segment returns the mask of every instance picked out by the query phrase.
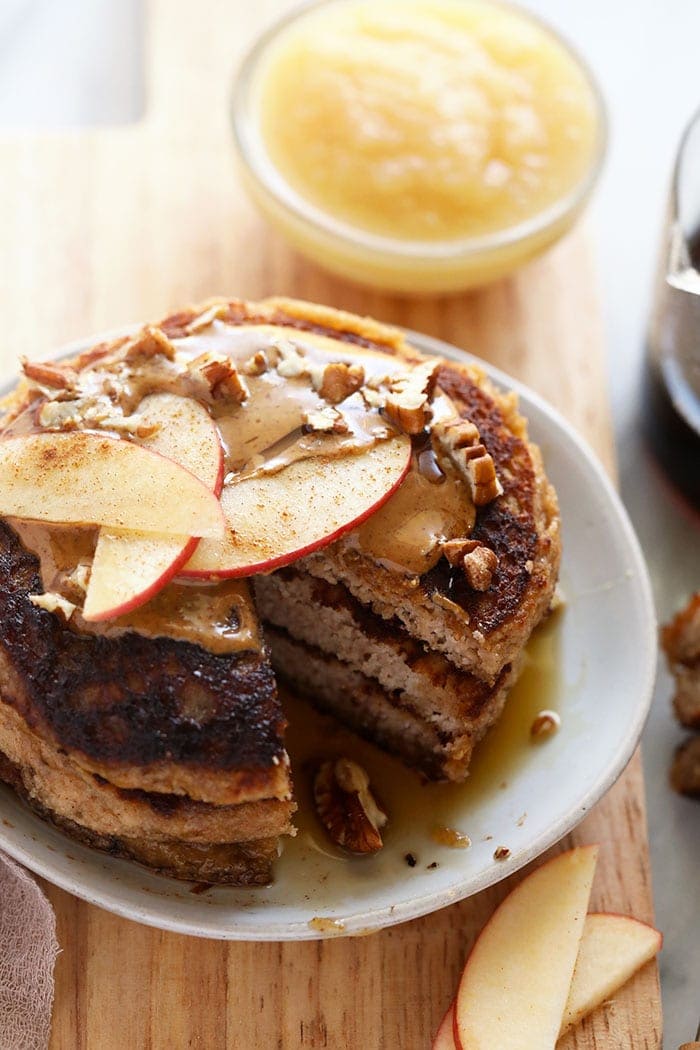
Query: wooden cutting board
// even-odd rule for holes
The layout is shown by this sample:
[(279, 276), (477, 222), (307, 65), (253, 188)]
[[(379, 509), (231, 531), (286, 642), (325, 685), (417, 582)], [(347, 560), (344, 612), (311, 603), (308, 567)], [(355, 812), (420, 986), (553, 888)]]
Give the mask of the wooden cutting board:
[[(420, 301), (380, 295), (334, 280), (300, 259), (262, 222), (244, 196), (232, 160), (226, 102), (233, 70), (246, 45), (288, 4), (282, 0), (259, 0), (254, 4), (225, 0), (150, 0), (147, 55), (148, 113), (139, 126), (70, 134), (14, 137), (1, 142), (0, 285), (3, 325), (0, 364), (4, 378), (15, 371), (18, 354), (42, 355), (67, 340), (140, 319), (154, 319), (185, 303), (216, 294), (251, 297), (280, 293), (324, 302), (418, 329), (471, 349), (548, 397), (590, 441), (611, 471), (614, 464), (603, 361), (599, 304), (586, 240), (579, 232), (513, 279), (476, 294)], [(55, 908), (62, 951), (57, 964), (52, 1050), (141, 1050), (292, 1048), (425, 1049), (454, 990), (460, 967), (475, 934), (509, 887), (504, 884), (436, 914), (368, 937), (296, 944), (228, 944), (161, 933), (115, 917), (47, 886)], [(618, 784), (568, 840), (603, 845), (592, 906), (652, 918), (642, 774), (638, 755)], [(660, 1013), (657, 971), (652, 964), (562, 1044), (568, 1050), (640, 1050), (660, 1047)]]

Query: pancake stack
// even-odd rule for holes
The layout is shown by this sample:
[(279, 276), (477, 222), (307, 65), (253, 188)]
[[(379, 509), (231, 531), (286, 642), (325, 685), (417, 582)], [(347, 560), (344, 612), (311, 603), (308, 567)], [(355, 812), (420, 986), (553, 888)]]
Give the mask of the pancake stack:
[[(275, 299), (253, 304), (218, 300), (180, 312), (132, 339), (95, 348), (70, 365), (80, 375), (116, 358), (123, 373), (125, 361), (147, 356), (152, 394), (154, 357), (176, 354), (198, 362), (215, 351), (241, 370), (281, 347), (297, 361), (339, 360), (366, 382), (355, 395), (388, 426), (387, 439), (410, 437), (410, 465), (398, 489), (369, 515), (293, 556), (271, 560), (244, 580), (206, 571), (206, 555), (194, 553), (189, 580), (176, 577), (140, 607), (99, 624), (84, 618), (81, 604), (96, 543), (95, 530), (6, 517), (0, 526), (0, 773), (39, 813), (84, 842), (177, 878), (244, 885), (270, 882), (280, 836), (292, 833), (293, 797), (276, 677), (313, 704), (432, 779), (464, 780), (475, 745), (499, 717), (520, 667), (528, 637), (550, 607), (560, 556), (558, 503), (512, 396), (498, 391), (476, 365), (424, 359), (397, 331), (364, 318), (296, 301)], [(6, 404), (5, 434), (18, 433), (18, 421), (36, 417), (56, 380), (35, 370)], [(337, 459), (326, 458), (322, 471), (337, 470)], [(336, 418), (345, 403), (334, 399)]]

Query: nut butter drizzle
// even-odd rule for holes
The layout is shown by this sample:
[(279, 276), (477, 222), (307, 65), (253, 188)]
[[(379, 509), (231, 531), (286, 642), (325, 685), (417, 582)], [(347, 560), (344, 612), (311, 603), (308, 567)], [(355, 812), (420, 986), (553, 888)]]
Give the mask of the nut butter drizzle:
[[(260, 650), (263, 643), (246, 580), (227, 580), (213, 583), (172, 582), (147, 603), (123, 616), (101, 622), (86, 622), (77, 608), (70, 619), (70, 626), (81, 633), (111, 637), (133, 632), (149, 637), (166, 637), (195, 644), (217, 654)], [(7, 519), (23, 545), (38, 558), (43, 591), (56, 594), (80, 606), (83, 596), (80, 585), (74, 577), (76, 567), (90, 565), (97, 537), (97, 529), (44, 524), (16, 519)]]
[[(227, 470), (237, 472), (229, 484), (260, 473), (279, 470), (298, 459), (319, 456), (330, 459), (359, 452), (394, 432), (389, 422), (366, 408), (359, 392), (342, 402), (342, 414), (351, 429), (349, 435), (305, 434), (301, 422), (304, 412), (318, 409), (323, 403), (311, 386), (299, 379), (283, 379), (273, 368), (259, 377), (245, 378), (251, 395), (235, 413), (217, 420), (227, 452)], [(390, 571), (417, 577), (429, 571), (441, 558), (441, 542), (453, 536), (469, 536), (475, 522), (475, 508), (466, 484), (434, 446), (428, 429), (413, 438), (414, 449), (410, 471), (398, 491), (358, 529), (341, 541), (360, 548)], [(216, 320), (205, 331), (173, 341), (177, 348), (191, 354), (226, 352), (238, 367), (276, 339), (290, 339), (288, 330), (270, 325), (234, 328)], [(345, 347), (336, 340), (294, 333), (293, 343), (317, 366), (330, 358), (351, 363), (358, 359), (356, 347)], [(380, 378), (390, 370), (400, 375), (407, 369), (384, 354), (363, 351), (361, 357), (367, 379)], [(441, 414), (454, 414), (455, 408), (443, 392), (438, 391)]]
[[(325, 433), (312, 430), (304, 423), (309, 414), (327, 409), (327, 403), (314, 388), (307, 375), (285, 376), (272, 366), (258, 375), (244, 375), (248, 396), (240, 406), (218, 408), (215, 402), (212, 413), (224, 443), (228, 484), (235, 484), (249, 477), (278, 472), (298, 460), (312, 458), (334, 459), (360, 453), (397, 433), (396, 428), (377, 411), (369, 409), (359, 391), (344, 399), (337, 409), (347, 430), (342, 433)], [(345, 348), (337, 342), (308, 334), (291, 340), (287, 330), (273, 326), (232, 327), (216, 319), (209, 327), (192, 335), (172, 340), (176, 349), (191, 359), (205, 353), (224, 353), (239, 370), (257, 354), (286, 343), (299, 351), (311, 368), (321, 369), (330, 362), (355, 363), (357, 347)], [(362, 362), (367, 378), (384, 376), (389, 370), (399, 374), (405, 372), (405, 366), (383, 355), (362, 351)]]
[[(187, 369), (216, 358), (228, 361), (241, 398), (207, 398), (208, 408), (218, 427), (225, 453), (225, 485), (231, 486), (256, 475), (275, 473), (304, 458), (331, 460), (360, 453), (392, 437), (403, 427), (400, 420), (405, 415), (413, 443), (412, 467), (397, 492), (361, 526), (339, 541), (368, 554), (386, 569), (417, 579), (440, 561), (443, 544), (454, 536), (469, 537), (477, 514), (467, 471), (445, 442), (435, 441), (431, 423), (454, 425), (456, 407), (438, 386), (420, 399), (426, 362), (419, 367), (376, 350), (347, 345), (335, 336), (290, 330), (273, 324), (229, 325), (215, 317), (192, 324), (190, 333), (169, 342), (158, 329), (144, 328), (143, 338), (151, 341), (150, 351), (140, 359), (127, 356), (107, 382), (120, 384), (121, 411), (132, 414), (145, 395), (163, 390), (197, 397)], [(24, 545), (38, 556), (45, 591), (58, 594), (78, 606), (71, 618), (72, 628), (88, 633), (110, 635), (133, 631), (150, 636), (167, 636), (199, 644), (216, 653), (260, 648), (262, 643), (246, 581), (172, 582), (141, 608), (105, 623), (87, 623), (80, 614), (83, 595), (77, 589), (75, 567), (90, 565), (98, 530), (13, 521)], [(44, 398), (34, 399), (30, 387), (22, 408), (4, 429), (6, 434), (42, 431), (39, 415)], [(99, 355), (76, 373), (81, 394), (104, 400), (100, 379), (102, 360)], [(360, 384), (329, 397), (324, 388), (327, 367), (362, 375)], [(384, 401), (379, 393), (381, 385), (394, 392)], [(99, 429), (108, 433), (111, 421), (106, 419)], [(76, 425), (91, 429), (87, 418)]]

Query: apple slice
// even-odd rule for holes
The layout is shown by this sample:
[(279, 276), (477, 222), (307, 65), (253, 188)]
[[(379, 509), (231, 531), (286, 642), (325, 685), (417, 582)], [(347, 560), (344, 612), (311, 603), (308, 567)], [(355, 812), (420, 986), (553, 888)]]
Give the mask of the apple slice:
[[(84, 620), (95, 622), (123, 615), (143, 604), (167, 584), (194, 552), (198, 539), (188, 536), (172, 536), (101, 528), (97, 543), (83, 612)], [(205, 407), (192, 399), (166, 393), (149, 395), (141, 402), (138, 412), (144, 424), (157, 424), (157, 429), (140, 443), (176, 462), (198, 477), (217, 497), (221, 490), (224, 466), (223, 450), (216, 426)]]
[(455, 1005), (456, 1001), (453, 1000), (446, 1012), (434, 1037), (431, 1050), (458, 1050), (453, 1033), (454, 1025)]
[(504, 900), (483, 929), (473, 948), (465, 966), (457, 993), (454, 1028), (455, 1041), (467, 1050), (553, 1050), (558, 1037), (582, 934), (598, 850), (595, 846), (579, 847), (557, 856), (527, 876)]
[(225, 530), (219, 502), (213, 492), (189, 471), (165, 456), (129, 441), (90, 432), (73, 431), (66, 433), (51, 432), (0, 439), (0, 514), (57, 523), (104, 525), (115, 528), (189, 536), (220, 537)]
[(653, 927), (633, 918), (616, 914), (592, 913), (586, 918), (568, 999), (564, 1012), (561, 1028), (562, 1033), (579, 1021), (613, 994), (662, 949), (663, 935)]
[(331, 460), (318, 458), (296, 461), (277, 473), (252, 477), (224, 487), (221, 502), (229, 529), (225, 540), (200, 542), (183, 575), (198, 577), (224, 577), (245, 576), (279, 567), (328, 544), (367, 518), (386, 501), (402, 481), (410, 466), (411, 444), (407, 435), (400, 434), (363, 452)]

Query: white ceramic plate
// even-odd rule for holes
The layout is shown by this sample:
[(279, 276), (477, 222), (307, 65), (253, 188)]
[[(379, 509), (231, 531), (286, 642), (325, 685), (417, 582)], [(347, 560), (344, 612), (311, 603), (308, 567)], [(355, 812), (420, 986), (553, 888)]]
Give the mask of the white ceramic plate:
[[(363, 748), (372, 774), (376, 767), (387, 808), (407, 791), (419, 800), (412, 820), (405, 813), (387, 833), (385, 849), (374, 858), (345, 861), (300, 835), (279, 861), (275, 884), (265, 889), (216, 888), (193, 894), (191, 885), (155, 876), (140, 866), (82, 847), (31, 813), (8, 788), (0, 788), (0, 846), (33, 871), (76, 895), (130, 919), (163, 928), (206, 937), (247, 940), (294, 940), (375, 930), (429, 913), (481, 890), (520, 869), (569, 832), (614, 783), (632, 755), (649, 708), (656, 661), (656, 626), (647, 571), (635, 536), (620, 501), (595, 458), (567, 423), (535, 394), (488, 366), (495, 383), (516, 391), (561, 502), (564, 552), (562, 580), (567, 604), (546, 644), (557, 663), (557, 677), (542, 678), (542, 706), (555, 706), (562, 716), (561, 730), (541, 745), (527, 743), (527, 724), (511, 720), (510, 741), (501, 758), (494, 752), (469, 787), (429, 786), (420, 797), (409, 773)], [(430, 837), (430, 820), (459, 828), (473, 840), (468, 850), (437, 846)], [(413, 333), (410, 339), (425, 351), (464, 360), (463, 352)], [(506, 860), (494, 861), (495, 846), (506, 845), (511, 852)], [(309, 922), (319, 917), (337, 920), (327, 930)], [(533, 701), (516, 697), (509, 715), (518, 716), (518, 706)], [(417, 860), (413, 867), (405, 861), (408, 851)], [(538, 671), (531, 672), (530, 693)]]

